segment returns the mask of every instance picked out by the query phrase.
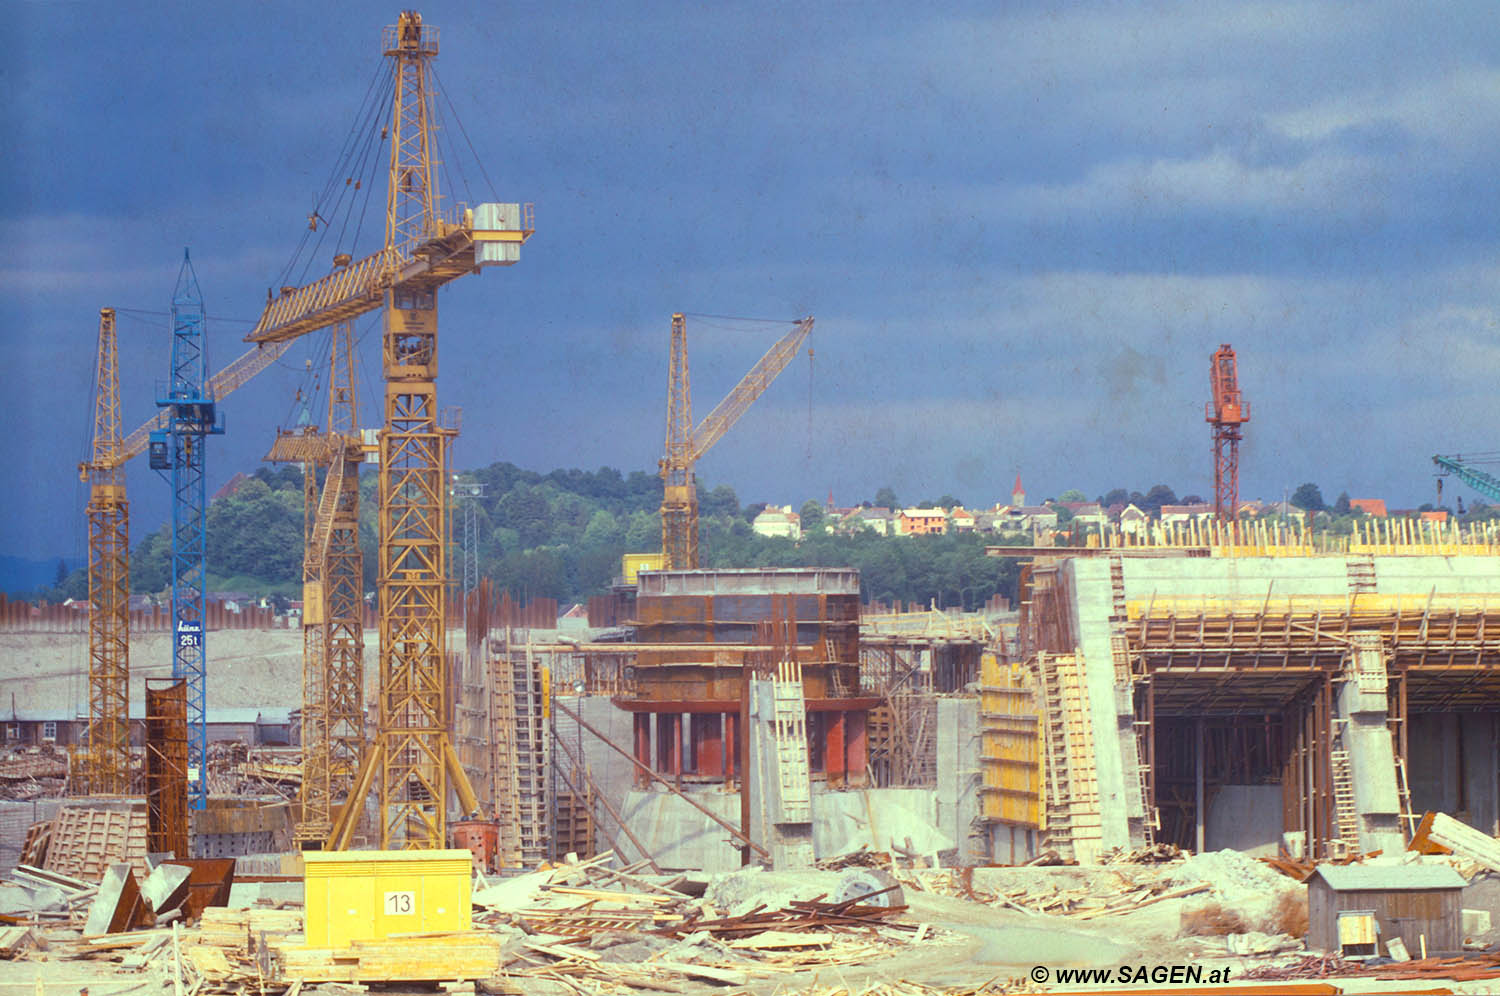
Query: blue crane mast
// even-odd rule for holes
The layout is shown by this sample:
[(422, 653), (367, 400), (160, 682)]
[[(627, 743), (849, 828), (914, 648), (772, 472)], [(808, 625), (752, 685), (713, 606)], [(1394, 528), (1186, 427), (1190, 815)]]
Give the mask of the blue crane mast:
[(186, 249), (172, 300), (172, 337), (170, 380), (155, 402), (167, 417), (166, 428), (150, 433), (149, 464), (170, 481), (172, 492), (171, 563), (172, 567), (173, 679), (186, 681), (190, 807), (201, 810), (207, 806), (207, 775), (205, 597), (206, 575), (206, 512), (205, 437), (224, 432), (208, 382), (205, 343), (205, 312), (195, 273)]

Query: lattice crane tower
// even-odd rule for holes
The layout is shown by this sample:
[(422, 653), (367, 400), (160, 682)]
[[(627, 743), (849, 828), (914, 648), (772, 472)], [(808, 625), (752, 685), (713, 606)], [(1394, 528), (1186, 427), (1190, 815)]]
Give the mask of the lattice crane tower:
[(1238, 445), (1242, 438), (1242, 425), (1250, 420), (1250, 405), (1242, 399), (1238, 386), (1236, 356), (1230, 344), (1223, 344), (1211, 356), (1211, 385), (1212, 399), (1206, 406), (1206, 420), (1213, 426), (1215, 510), (1217, 520), (1228, 528), (1232, 537), (1237, 527), (1238, 495)]
[(172, 488), (171, 556), (173, 640), (172, 676), (186, 682), (190, 777), (189, 798), (192, 809), (205, 809), (207, 797), (206, 667), (205, 598), (206, 574), (206, 504), (205, 439), (223, 431), (208, 378), (204, 345), (205, 312), (194, 269), (186, 251), (171, 304), (173, 331), (170, 373), (166, 396), (156, 399), (167, 418), (166, 427), (150, 434), (150, 466), (166, 472)]
[(693, 424), (684, 314), (676, 312), (672, 317), (665, 455), (658, 465), (665, 486), (661, 508), (663, 566), (667, 569), (696, 569), (698, 565), (698, 509), (694, 465), (725, 434), (797, 354), (813, 328), (813, 318), (808, 317), (792, 323), (794, 327), (778, 340), (696, 428)]
[(445, 847), (448, 793), (455, 790), (466, 812), (478, 805), (458, 762), (448, 724), (443, 652), (447, 578), (445, 444), (452, 432), (439, 424), (435, 379), (437, 372), (437, 289), (483, 266), (514, 264), (533, 229), (529, 204), (481, 204), (450, 221), (440, 215), (430, 133), (433, 91), (429, 63), (438, 51), (438, 33), (414, 12), (404, 12), (384, 34), (384, 49), (394, 74), (384, 249), (301, 288), (286, 288), (268, 304), (248, 342), (265, 343), (289, 340), (384, 306), (382, 348), (384, 426), (379, 435), (379, 536), (380, 652), (379, 728), (375, 744), (363, 759), (346, 803), (334, 816), (326, 847), (348, 847), (367, 793), (373, 789), (380, 796), (380, 847)]
[(89, 537), (89, 675), (90, 703), (87, 751), (80, 755), (82, 766), (76, 790), (98, 794), (123, 794), (129, 790), (130, 749), (128, 731), (129, 626), (128, 621), (128, 506), (121, 455), (122, 450), (118, 352), (114, 308), (102, 308), (99, 319), (95, 408), (91, 461), (80, 464), (80, 478), (91, 486), (86, 512)]

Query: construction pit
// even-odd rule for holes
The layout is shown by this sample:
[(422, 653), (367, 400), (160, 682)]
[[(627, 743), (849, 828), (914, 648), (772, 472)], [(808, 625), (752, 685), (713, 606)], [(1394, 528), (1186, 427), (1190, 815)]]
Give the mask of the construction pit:
[[(13, 624), (2, 637), (17, 738), (50, 721), (57, 741), (18, 747), (0, 769), (0, 851), (10, 869), (0, 890), (0, 987), (111, 992), (468, 991), (522, 993), (965, 993), (1202, 986), (1213, 991), (1396, 992), (1415, 984), (1482, 993), (1500, 984), (1500, 767), (1497, 762), (1500, 561), (1492, 544), (1424, 542), (1328, 555), (1295, 546), (1266, 550), (1175, 545), (1028, 552), (1018, 610), (870, 612), (860, 604), (858, 573), (841, 568), (644, 572), (590, 630), (520, 627), (481, 583), (449, 637), (449, 713), (455, 754), (480, 805), (474, 814), (450, 798), (447, 851), (379, 851), (379, 797), (335, 792), (354, 829), (347, 850), (324, 850), (300, 831), (302, 762), (294, 695), (303, 634), (285, 629), (215, 632), (208, 806), (176, 812), (158, 789), (116, 797), (68, 794), (70, 728), (42, 705), (64, 699), (84, 635)], [(442, 859), (462, 894), (436, 891), (411, 854)], [(145, 714), (131, 723), (142, 780), (158, 745)], [(175, 818), (187, 843), (161, 854), (161, 823)]]

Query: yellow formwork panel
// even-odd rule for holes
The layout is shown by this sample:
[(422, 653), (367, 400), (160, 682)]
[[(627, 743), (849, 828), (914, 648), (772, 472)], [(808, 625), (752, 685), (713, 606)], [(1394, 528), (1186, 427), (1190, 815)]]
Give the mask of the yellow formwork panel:
[(659, 551), (652, 553), (627, 553), (622, 556), (622, 574), (626, 584), (637, 584), (639, 572), (645, 570), (662, 570), (665, 562), (665, 555)]
[(304, 852), (305, 936), (308, 948), (346, 948), (356, 941), (377, 940), (399, 935), (471, 930), (471, 881), (473, 854), (469, 849), (435, 850)]

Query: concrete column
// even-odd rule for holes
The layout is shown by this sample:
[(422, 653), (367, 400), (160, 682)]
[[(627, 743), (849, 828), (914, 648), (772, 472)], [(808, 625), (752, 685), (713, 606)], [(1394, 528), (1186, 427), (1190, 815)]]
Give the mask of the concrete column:
[(1204, 754), (1205, 744), (1203, 719), (1199, 718), (1195, 722), (1195, 853), (1202, 854), (1205, 848), (1205, 815)]
[(740, 716), (736, 713), (728, 713), (724, 715), (725, 729), (725, 741), (723, 774), (727, 782), (738, 776), (740, 769)]
[[(651, 769), (651, 714), (642, 712), (633, 714), (634, 734), (634, 757), (648, 769)], [(651, 782), (649, 776), (639, 768), (634, 768), (634, 783), (637, 788), (647, 788)]]
[(666, 730), (665, 743), (668, 749), (663, 761), (667, 773), (679, 776), (683, 773), (683, 729), (682, 714), (675, 713), (662, 716)]

